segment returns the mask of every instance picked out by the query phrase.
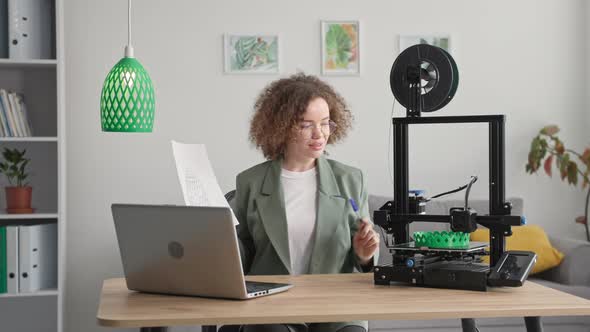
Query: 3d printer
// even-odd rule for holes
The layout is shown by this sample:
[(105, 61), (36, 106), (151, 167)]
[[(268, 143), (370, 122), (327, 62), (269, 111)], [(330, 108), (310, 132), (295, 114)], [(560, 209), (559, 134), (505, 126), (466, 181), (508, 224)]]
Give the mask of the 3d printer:
[[(438, 47), (423, 44), (413, 46), (402, 52), (395, 61), (390, 72), (390, 85), (394, 96), (407, 111), (406, 117), (396, 117), (392, 118), (394, 143), (393, 152), (394, 200), (388, 202), (374, 213), (374, 222), (385, 230), (393, 241), (387, 245), (393, 257), (392, 265), (376, 266), (374, 270), (374, 284), (388, 285), (394, 282), (403, 282), (421, 286), (485, 291), (490, 286), (522, 286), (537, 259), (535, 253), (524, 251), (505, 251), (505, 237), (513, 235), (510, 227), (524, 225), (524, 218), (511, 215), (511, 204), (505, 201), (505, 162), (504, 153), (505, 115), (449, 116), (421, 117), (422, 112), (432, 112), (444, 107), (453, 97), (458, 87), (458, 70), (455, 62), (449, 53)], [(449, 124), (454, 123), (488, 123), (489, 130), (489, 215), (481, 215), (469, 207), (469, 190), (477, 178), (473, 177), (466, 189), (465, 206), (451, 209), (449, 215), (435, 215), (423, 214), (424, 202), (419, 196), (409, 191), (409, 145), (408, 134), (410, 125), (429, 124)], [(489, 248), (487, 243), (470, 243), (463, 247), (433, 248), (410, 240), (409, 224), (416, 221), (443, 223), (448, 223), (453, 232), (463, 232), (468, 234), (476, 230), (478, 224), (488, 228), (490, 232)], [(480, 256), (490, 254), (490, 265), (481, 263)]]

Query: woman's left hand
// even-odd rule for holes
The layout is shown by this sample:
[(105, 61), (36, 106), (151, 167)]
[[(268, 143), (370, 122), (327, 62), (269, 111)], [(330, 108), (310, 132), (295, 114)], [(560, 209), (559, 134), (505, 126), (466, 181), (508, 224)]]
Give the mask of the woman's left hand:
[(373, 229), (373, 225), (368, 219), (364, 218), (360, 220), (361, 226), (355, 234), (353, 238), (353, 247), (356, 254), (360, 261), (361, 265), (365, 265), (369, 263), (372, 258), (379, 247), (380, 238), (377, 232)]

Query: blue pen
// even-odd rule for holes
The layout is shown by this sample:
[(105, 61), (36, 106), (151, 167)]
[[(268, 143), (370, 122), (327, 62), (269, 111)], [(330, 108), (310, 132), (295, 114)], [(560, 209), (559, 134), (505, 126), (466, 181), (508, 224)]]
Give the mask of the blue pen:
[(350, 198), (349, 201), (351, 205), (359, 220), (360, 221), (362, 219), (359, 214), (358, 211), (359, 210), (358, 206), (353, 198)]

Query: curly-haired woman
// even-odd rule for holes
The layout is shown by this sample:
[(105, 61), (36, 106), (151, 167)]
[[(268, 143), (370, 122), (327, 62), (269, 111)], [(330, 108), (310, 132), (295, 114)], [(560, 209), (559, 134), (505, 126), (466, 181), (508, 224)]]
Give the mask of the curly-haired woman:
[[(360, 170), (326, 158), (324, 154), (326, 146), (337, 142), (344, 138), (351, 127), (352, 117), (343, 98), (328, 84), (313, 76), (298, 74), (270, 83), (258, 97), (250, 128), (250, 139), (268, 160), (244, 171), (236, 177), (236, 214), (239, 221), (238, 234), (245, 274), (261, 275), (282, 274), (350, 273), (370, 270), (378, 253), (379, 239), (369, 219), (367, 188), (365, 178)], [(355, 322), (285, 325), (253, 325), (243, 326), (244, 331), (313, 331), (360, 332), (368, 330), (366, 321)], [(358, 212), (354, 211), (350, 200), (358, 203)]]

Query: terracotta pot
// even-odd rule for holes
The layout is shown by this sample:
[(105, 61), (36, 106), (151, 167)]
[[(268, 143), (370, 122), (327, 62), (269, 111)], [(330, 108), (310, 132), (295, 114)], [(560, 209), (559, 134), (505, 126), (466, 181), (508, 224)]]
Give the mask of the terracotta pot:
[(31, 208), (32, 192), (32, 187), (29, 186), (25, 187), (5, 187), (6, 195), (7, 208), (6, 209), (7, 213), (32, 213), (33, 209)]

